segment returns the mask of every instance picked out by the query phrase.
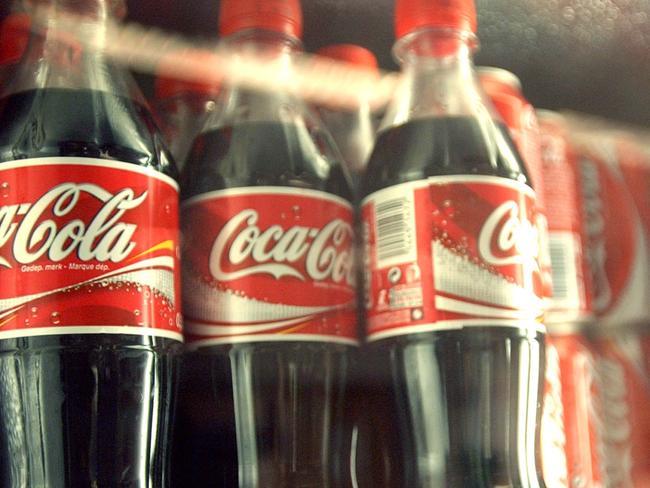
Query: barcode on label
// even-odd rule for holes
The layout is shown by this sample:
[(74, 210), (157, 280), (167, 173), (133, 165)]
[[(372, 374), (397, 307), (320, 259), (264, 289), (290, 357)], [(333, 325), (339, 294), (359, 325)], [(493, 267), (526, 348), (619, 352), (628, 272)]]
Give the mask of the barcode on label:
[(416, 248), (415, 221), (413, 195), (403, 193), (398, 196), (393, 193), (393, 197), (378, 199), (375, 204), (376, 220), (376, 250), (378, 267), (383, 268), (391, 265), (413, 261), (417, 260)]
[(571, 233), (552, 232), (549, 236), (550, 257), (552, 269), (553, 291), (553, 303), (554, 307), (562, 308), (579, 309), (581, 302), (581, 288), (578, 283), (577, 262), (577, 248), (576, 237)]

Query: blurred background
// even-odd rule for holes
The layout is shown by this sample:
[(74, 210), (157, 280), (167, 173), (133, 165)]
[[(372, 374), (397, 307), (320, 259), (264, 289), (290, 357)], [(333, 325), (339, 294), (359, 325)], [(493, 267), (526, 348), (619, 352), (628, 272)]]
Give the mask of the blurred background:
[[(650, 125), (650, 0), (477, 0), (481, 46), (476, 59), (477, 64), (498, 66), (508, 69), (520, 77), (527, 97), (535, 106), (553, 109), (567, 108), (634, 124)], [(384, 69), (397, 69), (390, 52), (393, 40), (393, 0), (302, 0), (305, 20), (304, 36), (306, 50), (313, 51), (326, 44), (345, 42), (360, 44), (374, 51)], [(214, 38), (217, 29), (219, 0), (128, 0), (129, 20), (201, 38)], [(6, 15), (10, 2), (1, 0), (0, 16)], [(140, 77), (146, 92), (152, 88), (148, 77)]]

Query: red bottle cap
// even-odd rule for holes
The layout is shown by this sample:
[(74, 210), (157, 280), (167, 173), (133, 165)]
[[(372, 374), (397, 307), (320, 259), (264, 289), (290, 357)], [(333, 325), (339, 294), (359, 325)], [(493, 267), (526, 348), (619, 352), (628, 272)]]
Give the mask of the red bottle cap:
[(371, 51), (363, 47), (352, 44), (339, 44), (335, 45), (332, 45), (319, 49), (316, 54), (333, 59), (353, 64), (374, 70), (378, 69), (377, 59)]
[(22, 13), (13, 13), (6, 17), (0, 25), (0, 65), (14, 64), (21, 58), (25, 51), (30, 33), (31, 21), (29, 15)]
[(299, 0), (222, 0), (220, 5), (219, 28), (220, 35), (225, 36), (248, 29), (263, 29), (288, 35), (299, 39), (302, 34), (302, 13)]
[(422, 28), (447, 28), (477, 33), (477, 18), (474, 0), (396, 0), (395, 9), (395, 26), (397, 39)]
[(160, 100), (174, 97), (183, 94), (193, 93), (201, 95), (212, 96), (217, 95), (219, 91), (219, 86), (206, 84), (177, 79), (172, 77), (158, 76), (155, 81), (155, 97)]

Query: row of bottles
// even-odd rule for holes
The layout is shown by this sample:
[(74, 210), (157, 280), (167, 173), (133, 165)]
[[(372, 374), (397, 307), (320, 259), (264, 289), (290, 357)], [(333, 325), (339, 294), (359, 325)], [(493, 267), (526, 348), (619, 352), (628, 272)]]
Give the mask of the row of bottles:
[[(396, 55), (403, 76), (378, 128), (368, 104), (346, 114), (327, 106), (311, 107), (291, 91), (261, 92), (230, 84), (190, 83), (165, 75), (156, 79), (155, 117), (126, 70), (57, 27), (61, 12), (80, 14), (82, 35), (101, 47), (107, 22), (125, 17), (122, 0), (33, 0), (50, 8), (47, 24), (31, 26), (28, 14), (15, 14), (3, 26), (0, 55), (0, 485), (4, 486), (140, 486), (331, 487), (335, 486), (492, 487), (575, 486), (567, 439), (550, 433), (576, 431), (549, 408), (569, 405), (552, 394), (566, 385), (549, 374), (567, 365), (561, 338), (578, 323), (593, 321), (593, 287), (575, 252), (584, 229), (558, 226), (558, 204), (547, 197), (562, 185), (549, 178), (553, 149), (538, 139), (535, 111), (523, 97), (517, 79), (503, 70), (483, 69), (478, 78), (471, 57), (477, 45), (475, 7), (473, 1), (396, 0)], [(222, 45), (236, 56), (254, 54), (274, 65), (279, 76), (290, 77), (301, 46), (302, 22), (299, 0), (221, 0), (219, 26)], [(374, 56), (359, 46), (340, 45), (319, 53), (376, 72)], [(559, 251), (575, 257), (575, 276), (556, 263)], [(552, 125), (556, 115), (542, 115), (542, 127)]]

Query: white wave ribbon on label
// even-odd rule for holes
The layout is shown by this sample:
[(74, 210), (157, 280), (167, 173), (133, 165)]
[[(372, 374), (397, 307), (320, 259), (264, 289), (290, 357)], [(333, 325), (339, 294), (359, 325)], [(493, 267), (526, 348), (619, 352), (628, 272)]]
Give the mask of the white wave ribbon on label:
[(271, 331), (293, 325), (296, 325), (315, 317), (311, 315), (287, 320), (268, 322), (258, 325), (244, 325), (236, 326), (228, 325), (224, 326), (208, 325), (204, 325), (190, 321), (186, 322), (186, 326), (193, 334), (210, 336), (215, 335), (236, 335), (251, 334)]
[[(493, 304), (494, 307), (487, 305), (478, 305), (437, 296), (436, 303), (438, 309), (456, 312), (507, 318), (533, 320), (542, 314), (544, 305), (543, 300), (532, 292), (526, 289), (508, 281), (504, 278), (478, 266), (465, 257), (460, 256), (447, 248), (438, 241), (432, 241), (433, 270), (445, 270), (445, 272), (434, 272), (434, 282), (436, 290), (443, 293), (470, 300)], [(459, 302), (465, 307), (473, 307), (477, 310), (465, 308), (459, 309)]]
[[(320, 314), (331, 312), (338, 309), (343, 309), (351, 306), (354, 302), (347, 302), (331, 306), (324, 306), (314, 307), (289, 305), (262, 301), (239, 294), (231, 290), (221, 291), (190, 277), (184, 277), (184, 303), (187, 313), (187, 327), (192, 333), (201, 334), (215, 334), (220, 333), (237, 334), (257, 332), (301, 322)], [(211, 323), (227, 324), (225, 325), (208, 325)]]
[(101, 282), (118, 282), (131, 281), (157, 290), (169, 300), (173, 302), (175, 298), (173, 268), (174, 270), (174, 258), (165, 256), (160, 256), (135, 263), (104, 274), (94, 278), (55, 289), (39, 293), (7, 299), (0, 299), (0, 318), (7, 316), (22, 306), (35, 300), (80, 286)]

